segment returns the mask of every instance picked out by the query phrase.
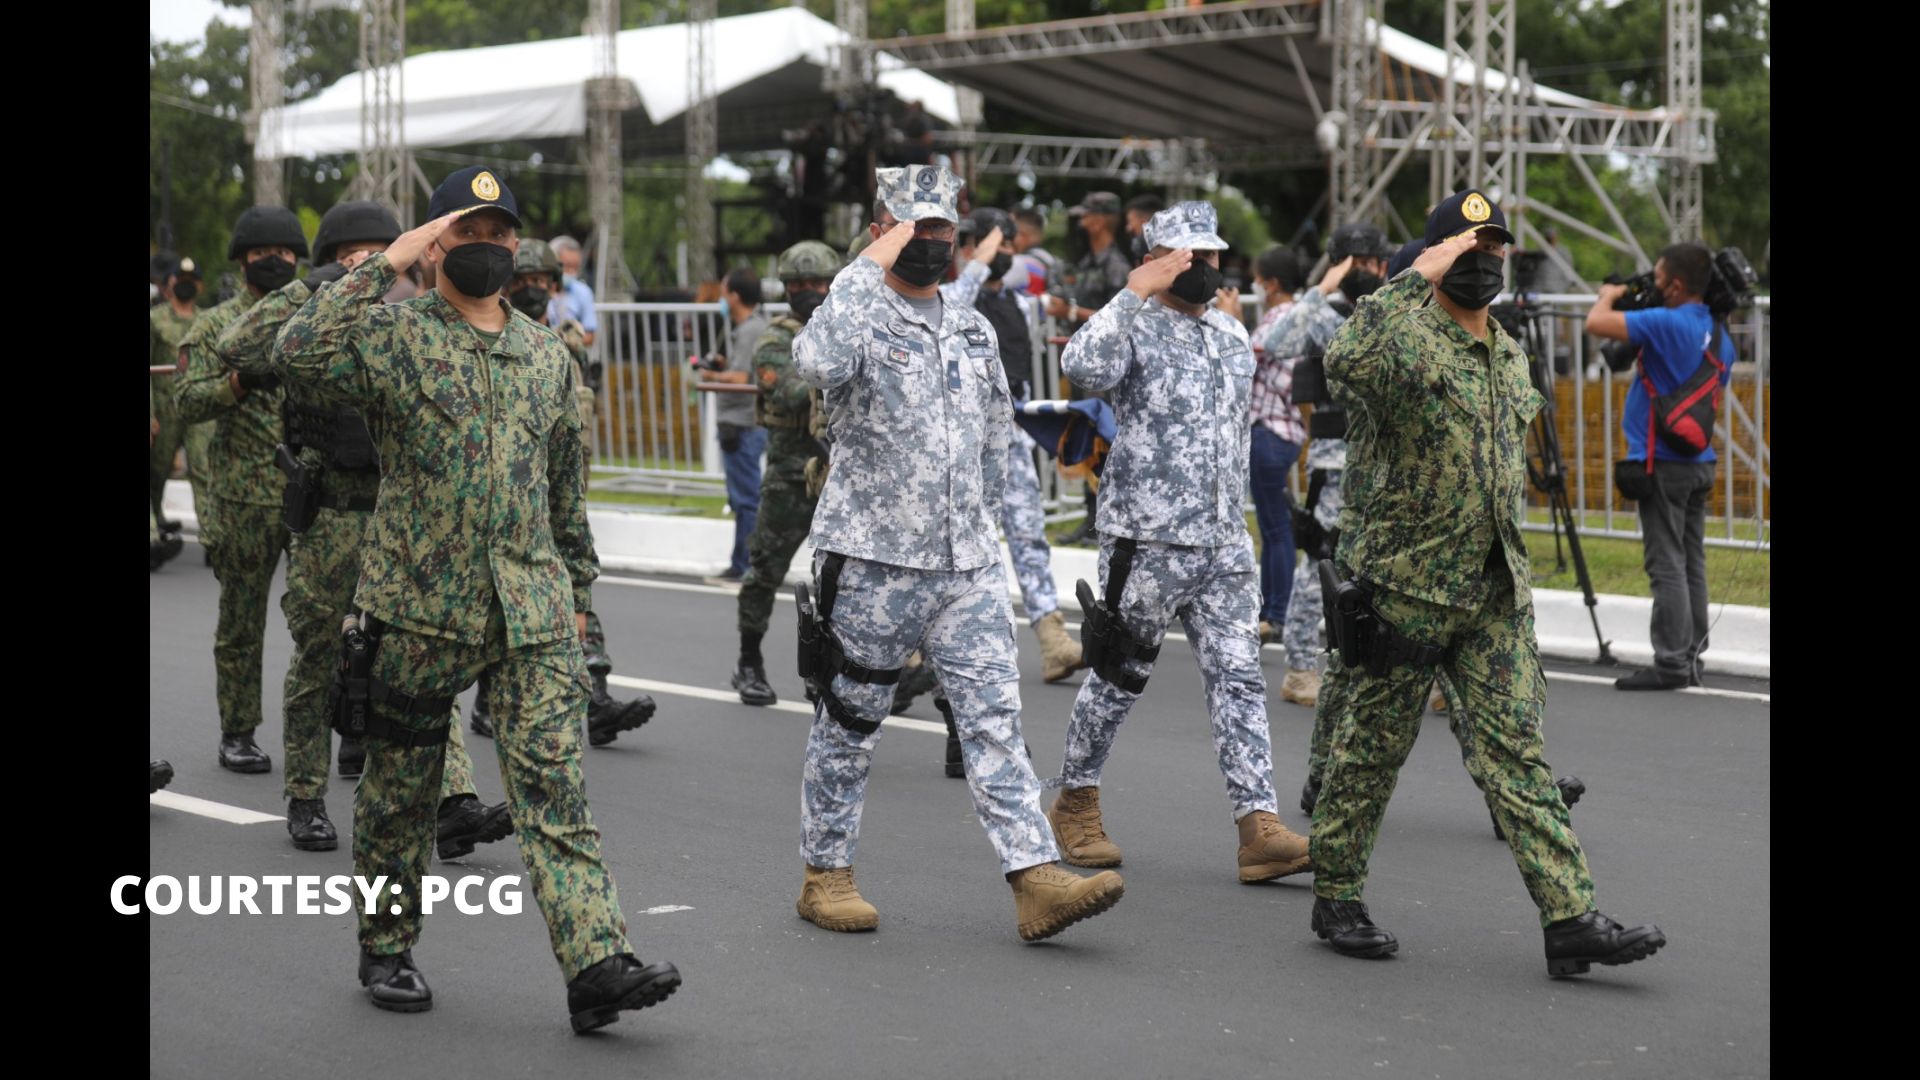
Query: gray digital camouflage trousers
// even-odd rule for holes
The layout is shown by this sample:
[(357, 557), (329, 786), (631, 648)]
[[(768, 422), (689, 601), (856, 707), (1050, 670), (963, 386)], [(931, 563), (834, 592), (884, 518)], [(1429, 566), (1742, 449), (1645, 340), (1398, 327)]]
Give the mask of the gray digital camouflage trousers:
[[(1239, 543), (1220, 547), (1195, 547), (1141, 542), (1118, 605), (1120, 618), (1131, 634), (1153, 645), (1163, 641), (1169, 620), (1178, 615), (1186, 631), (1204, 679), (1215, 745), (1235, 820), (1255, 811), (1276, 812), (1270, 737), (1265, 708), (1266, 683), (1259, 662), (1258, 614), (1260, 602), (1257, 571), (1250, 535)], [(1060, 784), (1066, 787), (1097, 787), (1118, 729), (1138, 698), (1090, 671), (1076, 699), (1066, 739), (1065, 758)], [(1104, 597), (1115, 538), (1102, 536), (1099, 594)], [(1135, 675), (1150, 675), (1153, 665), (1129, 661), (1126, 670)]]
[(1045, 519), (1038, 474), (1033, 461), (1031, 440), (1016, 426), (1007, 448), (1008, 463), (1001, 515), (1001, 525), (1011, 554), (1016, 576), (1029, 620), (1037, 620), (1057, 610), (1059, 606), (1051, 565), (1051, 550), (1045, 534)]
[[(1294, 670), (1313, 670), (1319, 667), (1326, 650), (1324, 612), (1317, 558), (1304, 553), (1296, 563), (1283, 637), (1288, 667)], [(1336, 527), (1343, 502), (1341, 491), (1341, 470), (1329, 470), (1313, 511), (1315, 519), (1323, 529), (1331, 530)]]
[[(976, 812), (996, 851), (1004, 874), (1057, 860), (1058, 852), (1040, 804), (1041, 786), (1028, 761), (1020, 721), (1021, 704), (1011, 610), (1001, 563), (961, 572), (920, 571), (848, 557), (841, 571), (830, 624), (849, 659), (875, 669), (897, 668), (918, 648), (935, 668), (952, 708)], [(822, 868), (853, 866), (867, 781), (880, 731), (861, 736), (829, 717), (824, 704), (816, 708), (803, 772), (801, 854), (809, 864)], [(861, 683), (837, 676), (831, 690), (849, 712), (863, 721), (878, 722), (889, 714), (894, 687)], [(815, 552), (814, 571), (816, 582), (828, 553)]]

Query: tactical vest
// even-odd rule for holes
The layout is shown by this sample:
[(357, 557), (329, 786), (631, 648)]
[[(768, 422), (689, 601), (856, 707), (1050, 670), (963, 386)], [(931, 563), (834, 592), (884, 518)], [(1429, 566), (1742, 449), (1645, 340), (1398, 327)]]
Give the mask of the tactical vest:
[(378, 471), (378, 454), (370, 432), (362, 416), (353, 408), (309, 405), (288, 398), (283, 406), (287, 443), (295, 449), (310, 448), (324, 452), (328, 469), (350, 471)]

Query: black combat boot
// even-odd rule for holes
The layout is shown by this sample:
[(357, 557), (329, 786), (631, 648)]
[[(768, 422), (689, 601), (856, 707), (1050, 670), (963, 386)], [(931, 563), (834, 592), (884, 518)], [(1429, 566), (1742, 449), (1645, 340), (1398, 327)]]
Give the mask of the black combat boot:
[(222, 735), (219, 750), (219, 763), (225, 769), (246, 774), (269, 773), (271, 766), (270, 757), (256, 745), (252, 733)]
[(767, 682), (763, 664), (758, 658), (741, 657), (730, 684), (738, 691), (742, 703), (755, 706), (767, 706), (777, 703), (778, 699), (776, 694)]
[(577, 1035), (617, 1021), (619, 1011), (643, 1009), (658, 1004), (674, 993), (683, 981), (674, 964), (664, 962), (643, 966), (632, 954), (619, 954), (597, 963), (583, 971), (568, 984), (568, 1005), (573, 1029)]
[(592, 692), (588, 723), (589, 744), (596, 747), (607, 745), (614, 741), (621, 732), (635, 729), (645, 724), (657, 710), (653, 699), (644, 694), (629, 702), (616, 701), (608, 693), (605, 673), (592, 674)]
[(1556, 977), (1587, 973), (1593, 963), (1609, 966), (1621, 965), (1648, 958), (1667, 943), (1663, 932), (1655, 925), (1626, 928), (1596, 910), (1583, 915), (1550, 924), (1544, 931), (1546, 957), (1549, 974)]
[(359, 979), (370, 995), (373, 1005), (384, 1010), (406, 1013), (429, 1011), (432, 1006), (432, 993), (420, 971), (415, 966), (409, 949), (393, 955), (374, 955), (363, 948), (359, 962)]
[(317, 799), (291, 799), (288, 804), (287, 827), (294, 846), (301, 851), (331, 851), (337, 848), (337, 833), (327, 814), (323, 800)]
[(170, 782), (174, 775), (173, 767), (167, 761), (150, 761), (150, 794), (165, 788)]
[(1397, 939), (1388, 931), (1373, 924), (1364, 903), (1356, 901), (1338, 901), (1316, 897), (1311, 917), (1311, 926), (1318, 937), (1327, 941), (1342, 955), (1364, 958), (1385, 958), (1397, 951)]
[(437, 813), (437, 853), (441, 859), (459, 858), (471, 854), (478, 843), (498, 841), (513, 833), (514, 829), (506, 803), (484, 806), (475, 795), (461, 795), (442, 800)]

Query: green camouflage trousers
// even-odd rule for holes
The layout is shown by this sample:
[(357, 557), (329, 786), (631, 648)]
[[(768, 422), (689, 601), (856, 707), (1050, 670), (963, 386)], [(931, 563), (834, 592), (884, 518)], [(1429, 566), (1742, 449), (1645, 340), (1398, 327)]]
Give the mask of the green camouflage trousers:
[[(307, 532), (290, 538), (286, 589), (280, 603), (294, 641), (294, 651), (285, 677), (283, 702), (284, 790), (287, 799), (324, 798), (331, 769), (332, 731), (326, 693), (341, 656), (341, 623), (352, 608), (366, 529), (372, 521), (371, 512), (346, 512), (322, 509)], [(441, 791), (442, 798), (476, 793), (472, 767), (457, 718), (445, 749), (446, 761)]]
[[(1539, 910), (1542, 926), (1594, 910), (1594, 885), (1553, 773), (1543, 757), (1542, 724), (1546, 695), (1531, 607), (1515, 610), (1510, 583), (1475, 611), (1446, 608), (1381, 589), (1373, 600), (1382, 617), (1414, 640), (1453, 649), (1452, 658), (1439, 666), (1448, 679), (1451, 728), (1461, 748), (1463, 761), (1505, 834), (1524, 883)], [(1350, 701), (1346, 717), (1336, 722), (1322, 791), (1315, 809), (1310, 842), (1317, 896), (1338, 900), (1361, 900), (1369, 861), (1387, 803), (1420, 729), (1436, 669), (1403, 664), (1378, 679), (1358, 670), (1346, 672)], [(1323, 684), (1321, 708), (1333, 697)]]
[(738, 598), (738, 628), (741, 633), (763, 636), (767, 633), (777, 593), (799, 548), (807, 540), (816, 501), (807, 497), (804, 477), (794, 477), (791, 482), (769, 469), (761, 490), (761, 503), (754, 531), (749, 540), (751, 567), (742, 584)]
[[(1317, 787), (1323, 784), (1336, 727), (1346, 714), (1351, 702), (1351, 680), (1337, 653), (1329, 652), (1327, 658), (1319, 694), (1317, 698), (1308, 764), (1308, 783)], [(1442, 693), (1453, 699), (1444, 674), (1438, 674), (1435, 681)], [(1457, 727), (1457, 722), (1450, 712), (1450, 726)]]
[[(601, 837), (588, 808), (581, 765), (582, 730), (590, 693), (579, 641), (570, 639), (509, 650), (502, 611), (495, 600), (483, 645), (473, 646), (387, 627), (374, 661), (374, 677), (403, 692), (427, 696), (454, 696), (488, 671), (494, 739), (516, 836), (532, 893), (548, 925), (552, 949), (568, 981), (599, 961), (630, 951), (613, 878), (601, 859)], [(364, 774), (355, 792), (354, 872), (369, 880), (383, 874), (400, 887), (397, 916), (383, 900), (376, 915), (359, 914), (359, 940), (370, 952), (386, 956), (414, 947), (422, 933), (418, 894), (432, 854), (444, 757), (439, 746), (410, 749), (370, 737)], [(416, 717), (398, 722), (424, 728)]]
[(252, 733), (261, 724), (263, 646), (273, 575), (281, 553), (287, 547), (289, 535), (281, 521), (282, 507), (223, 502), (220, 506), (222, 540), (210, 550), (214, 571), (220, 584), (218, 619), (214, 648), (218, 705), (222, 734)]
[(211, 548), (218, 542), (217, 507), (208, 487), (207, 458), (217, 420), (185, 426), (183, 438), (188, 476), (197, 520), (197, 534), (203, 547)]

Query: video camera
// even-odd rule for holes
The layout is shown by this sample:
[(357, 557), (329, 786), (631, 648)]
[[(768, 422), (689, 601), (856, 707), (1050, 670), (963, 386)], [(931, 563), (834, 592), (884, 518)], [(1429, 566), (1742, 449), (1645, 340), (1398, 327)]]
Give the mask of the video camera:
[[(1743, 253), (1730, 245), (1716, 253), (1711, 261), (1709, 282), (1703, 298), (1715, 323), (1723, 322), (1735, 312), (1751, 307), (1757, 277)], [(1625, 284), (1628, 292), (1615, 300), (1614, 309), (1622, 312), (1664, 307), (1664, 301), (1655, 288), (1653, 271), (1649, 270), (1623, 280), (1611, 274), (1604, 280), (1608, 284)], [(1603, 345), (1601, 351), (1610, 369), (1617, 372), (1631, 369), (1639, 349), (1627, 342), (1612, 341)]]

